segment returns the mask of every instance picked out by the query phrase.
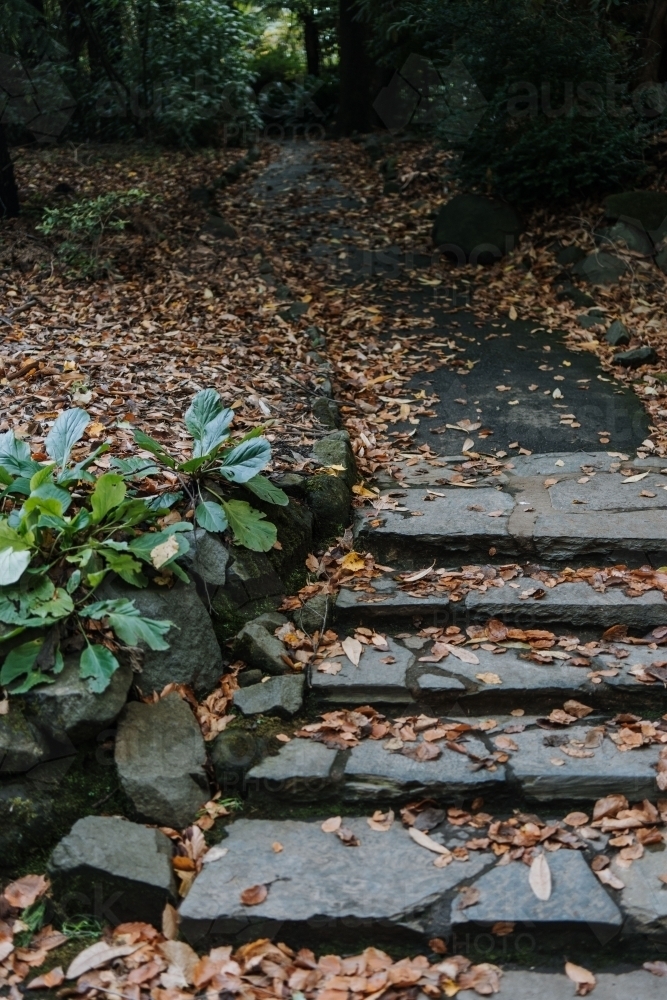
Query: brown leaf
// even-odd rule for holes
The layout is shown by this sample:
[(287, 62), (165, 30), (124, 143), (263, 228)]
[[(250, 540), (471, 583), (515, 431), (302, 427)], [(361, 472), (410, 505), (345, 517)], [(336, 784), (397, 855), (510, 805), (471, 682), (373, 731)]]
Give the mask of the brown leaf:
[(615, 817), (619, 811), (628, 809), (628, 801), (626, 797), (615, 792), (596, 801), (593, 811), (593, 820), (594, 822), (605, 817)]
[(593, 712), (593, 708), (585, 705), (575, 700), (569, 700), (564, 703), (563, 709), (569, 714), (574, 716), (578, 719), (584, 718)]
[(621, 641), (627, 637), (628, 631), (628, 626), (626, 625), (619, 624), (610, 627), (603, 632), (602, 637), (603, 640), (612, 642), (615, 641)]
[(259, 905), (265, 901), (268, 896), (269, 888), (264, 884), (258, 884), (245, 889), (240, 896), (240, 902), (245, 906), (254, 906)]
[(335, 817), (332, 817), (324, 821), (321, 825), (322, 831), (326, 833), (334, 833), (341, 828), (342, 819), (339, 815)]
[(648, 961), (643, 964), (643, 968), (656, 976), (667, 977), (667, 962), (660, 960)]
[(46, 892), (50, 884), (48, 880), (42, 875), (27, 875), (7, 885), (2, 896), (10, 906), (20, 909), (24, 909), (34, 904), (37, 899)]
[(460, 910), (470, 907), (478, 903), (481, 897), (481, 893), (480, 889), (474, 886), (464, 886), (459, 892), (459, 899), (456, 907)]
[(497, 921), (491, 928), (491, 933), (495, 936), (502, 937), (507, 936), (513, 933), (515, 928), (515, 923), (507, 921)]
[(48, 972), (31, 980), (27, 985), (27, 989), (52, 989), (61, 985), (65, 977), (62, 968), (58, 966), (52, 969)]
[(535, 896), (542, 901), (546, 901), (551, 897), (552, 885), (551, 872), (545, 855), (540, 853), (535, 856), (531, 864), (529, 872), (529, 884)]
[(352, 830), (344, 826), (342, 826), (334, 832), (335, 834), (346, 847), (355, 847), (360, 846), (361, 843)]
[(394, 823), (395, 815), (392, 809), (385, 813), (380, 810), (376, 810), (372, 817), (367, 817), (367, 823), (371, 829), (377, 832), (387, 832)]
[(589, 818), (585, 813), (576, 811), (568, 814), (564, 819), (564, 823), (575, 828), (586, 826), (589, 822)]
[(567, 976), (577, 986), (576, 995), (584, 996), (594, 990), (597, 983), (595, 976), (588, 970), (571, 962), (565, 962), (565, 972)]
[(442, 752), (441, 748), (434, 743), (426, 741), (422, 741), (415, 746), (408, 748), (403, 747), (401, 754), (416, 761), (424, 762), (437, 759), (441, 756)]
[(408, 829), (408, 833), (412, 840), (420, 846), (432, 852), (444, 855), (450, 855), (451, 851), (446, 847), (436, 841), (424, 832), (413, 826)]

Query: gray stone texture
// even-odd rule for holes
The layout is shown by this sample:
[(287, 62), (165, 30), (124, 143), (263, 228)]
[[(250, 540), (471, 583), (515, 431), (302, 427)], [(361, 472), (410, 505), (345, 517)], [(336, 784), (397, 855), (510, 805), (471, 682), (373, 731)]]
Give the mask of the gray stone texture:
[[(562, 480), (549, 488), (548, 493), (554, 510), (577, 514), (584, 514), (589, 512), (610, 510), (621, 511), (641, 511), (653, 509), (667, 509), (667, 490), (662, 487), (667, 486), (667, 477), (659, 475), (650, 475), (635, 483), (623, 483), (624, 477), (619, 474), (597, 474), (586, 483), (582, 484), (573, 479)], [(642, 491), (656, 493), (654, 497), (641, 496)]]
[[(418, 797), (446, 797), (464, 795), (475, 795), (498, 788), (506, 781), (502, 765), (492, 772), (486, 769), (473, 770), (473, 763), (469, 757), (444, 747), (438, 760), (416, 761), (400, 752), (387, 751), (384, 746), (386, 740), (375, 741), (366, 739), (351, 750), (345, 767), (343, 795), (345, 800), (366, 803), (401, 800)], [(487, 757), (489, 752), (480, 740), (473, 737), (466, 740), (465, 747), (480, 758)], [(406, 750), (418, 744), (405, 744)]]
[[(283, 584), (265, 553), (255, 552), (238, 547), (234, 551), (233, 557), (227, 569), (227, 584), (222, 592), (232, 604), (240, 608), (248, 604), (272, 598), (279, 598), (284, 592)], [(218, 598), (217, 594), (213, 601), (214, 611)]]
[(605, 215), (611, 219), (621, 219), (632, 224), (642, 226), (648, 233), (654, 233), (659, 230), (667, 216), (667, 194), (657, 191), (648, 191), (635, 191), (621, 192), (607, 196), (604, 200)]
[(208, 611), (198, 594), (194, 582), (186, 585), (178, 580), (171, 588), (151, 586), (145, 589), (137, 589), (116, 578), (112, 583), (105, 582), (98, 591), (100, 598), (126, 598), (134, 601), (141, 614), (149, 618), (173, 621), (174, 625), (167, 634), (169, 649), (160, 652), (145, 649), (142, 672), (135, 680), (144, 694), (158, 693), (170, 682), (190, 684), (198, 697), (205, 696), (216, 686), (222, 673), (222, 657)]
[(624, 932), (642, 934), (660, 940), (663, 944), (667, 935), (667, 887), (658, 877), (667, 874), (667, 849), (664, 845), (651, 845), (646, 848), (643, 857), (633, 862), (629, 868), (624, 868), (612, 861), (612, 869), (626, 886), (619, 894), (620, 903), (629, 918)]
[(620, 258), (606, 251), (602, 250), (590, 254), (576, 264), (573, 270), (575, 274), (587, 280), (590, 284), (606, 286), (617, 283), (622, 275), (629, 271), (629, 266)]
[[(620, 752), (608, 736), (604, 737), (600, 746), (589, 750), (594, 756), (582, 758), (569, 756), (558, 746), (544, 744), (555, 737), (583, 743), (587, 734), (597, 724), (592, 716), (586, 725), (574, 725), (552, 731), (538, 728), (511, 735), (520, 750), (511, 754), (508, 766), (514, 779), (519, 782), (524, 795), (531, 799), (546, 802), (554, 800), (592, 800), (614, 793), (624, 794), (631, 802), (655, 798), (657, 791), (655, 766), (659, 750), (658, 745), (625, 752)], [(563, 761), (561, 766), (554, 765), (551, 760)]]
[[(538, 454), (527, 456), (521, 455), (513, 456), (511, 460), (513, 468), (506, 470), (509, 476), (525, 477), (545, 475), (562, 475), (570, 473), (581, 473), (581, 466), (587, 466), (599, 471), (607, 471), (613, 463), (618, 464), (620, 460), (616, 457), (612, 457), (606, 452), (557, 452)], [(557, 466), (557, 462), (563, 463)]]
[[(356, 667), (346, 656), (332, 658), (343, 665), (338, 674), (327, 674), (312, 668), (310, 681), (313, 694), (332, 702), (349, 704), (380, 703), (403, 703), (412, 699), (407, 689), (407, 672), (415, 660), (414, 654), (394, 640), (387, 636), (389, 651), (382, 651), (370, 645), (364, 647), (359, 663)], [(387, 658), (393, 658), (395, 662), (389, 663), (382, 662)]]
[(77, 742), (95, 737), (115, 721), (125, 704), (134, 677), (130, 664), (122, 664), (113, 675), (107, 688), (101, 695), (90, 692), (86, 681), (80, 678), (79, 655), (66, 657), (64, 668), (52, 684), (37, 685), (23, 696), (27, 716), (47, 732), (57, 738), (63, 734)]
[(0, 717), (0, 775), (26, 772), (48, 758), (49, 748), (43, 736), (26, 720), (21, 703), (14, 697), (9, 704), (9, 711)]
[(223, 586), (226, 582), (227, 566), (229, 562), (229, 551), (217, 535), (208, 532), (201, 528), (197, 528), (187, 537), (191, 549), (179, 560), (184, 569), (190, 574), (196, 577), (207, 587)]
[(350, 488), (356, 483), (357, 477), (356, 463), (350, 442), (349, 432), (342, 430), (337, 430), (326, 435), (316, 442), (312, 450), (313, 457), (324, 466), (339, 465), (345, 466), (345, 471), (339, 473)]
[(286, 646), (273, 634), (275, 629), (286, 623), (288, 619), (276, 613), (266, 613), (247, 623), (238, 634), (234, 643), (234, 655), (242, 659), (248, 664), (261, 670), (265, 673), (276, 676), (289, 673), (291, 668), (284, 658), (287, 653)]
[(520, 861), (504, 865), (496, 865), (474, 881), (473, 885), (480, 890), (481, 896), (477, 904), (461, 910), (454, 902), (452, 910), (452, 924), (459, 925), (475, 922), (493, 923), (497, 921), (547, 923), (566, 922), (620, 928), (623, 918), (621, 911), (590, 869), (586, 861), (578, 851), (562, 849), (555, 852), (545, 852), (552, 878), (552, 893), (547, 901), (538, 900), (529, 883), (529, 867)]
[(295, 626), (310, 635), (317, 631), (321, 633), (329, 627), (332, 619), (335, 600), (335, 595), (331, 594), (321, 593), (305, 601), (302, 607), (291, 613)]
[(625, 221), (619, 221), (608, 227), (604, 227), (596, 231), (594, 235), (601, 249), (613, 251), (616, 243), (629, 249), (648, 257), (652, 256), (654, 248), (652, 240), (642, 228)]
[(217, 783), (224, 793), (239, 795), (242, 791), (246, 773), (255, 765), (261, 762), (267, 751), (266, 738), (258, 736), (256, 732), (247, 730), (241, 725), (236, 724), (230, 726), (218, 735), (209, 745), (210, 757)]
[(624, 367), (633, 368), (638, 368), (645, 364), (656, 364), (658, 361), (658, 355), (656, 350), (651, 346), (642, 346), (623, 352), (617, 353), (612, 359), (614, 364), (618, 364)]
[[(398, 821), (386, 832), (372, 832), (363, 817), (343, 820), (361, 842), (359, 847), (346, 847), (335, 835), (322, 832), (319, 820), (313, 823), (294, 821), (239, 820), (228, 826), (227, 856), (204, 866), (180, 908), (182, 933), (191, 943), (206, 944), (228, 941), (238, 935), (268, 935), (308, 929), (320, 930), (350, 927), (383, 930), (407, 928), (420, 932), (429, 929), (433, 910), (446, 893), (463, 878), (473, 878), (486, 862), (474, 855), (466, 865), (455, 864), (439, 869), (433, 866), (434, 855), (415, 844)], [(258, 906), (246, 907), (239, 901), (242, 891), (257, 884), (270, 885), (267, 899)], [(277, 840), (284, 848), (277, 854), (271, 845)]]
[(628, 345), (630, 341), (630, 334), (626, 327), (621, 321), (617, 319), (612, 322), (606, 332), (605, 337), (605, 341), (613, 347)]
[(283, 745), (277, 755), (267, 757), (248, 772), (246, 779), (246, 789), (253, 795), (269, 794), (278, 796), (289, 795), (298, 795), (300, 799), (315, 799), (324, 795), (332, 788), (334, 781), (331, 771), (338, 752), (310, 739), (293, 738), (290, 743)]
[(539, 557), (567, 561), (585, 555), (605, 555), (609, 557), (613, 552), (628, 553), (667, 552), (667, 512), (659, 509), (650, 509), (640, 514), (634, 512), (618, 512), (611, 518), (604, 511), (596, 512), (572, 513), (558, 512), (537, 515), (533, 531), (534, 548)]
[(302, 707), (305, 678), (303, 673), (292, 673), (288, 675), (271, 677), (263, 682), (235, 691), (233, 701), (235, 706), (245, 715), (263, 714), (268, 715), (276, 715), (286, 718), (296, 714)]
[(337, 596), (335, 606), (335, 621), (355, 625), (375, 620), (419, 617), (423, 615), (432, 615), (442, 611), (446, 612), (449, 602), (448, 595), (436, 596), (415, 597), (398, 588), (397, 584), (390, 578), (380, 578), (372, 580), (373, 592), (355, 591), (350, 588), (342, 587)]
[(160, 831), (129, 822), (119, 817), (89, 816), (77, 821), (69, 834), (60, 841), (50, 859), (49, 872), (54, 882), (54, 895), (65, 907), (65, 912), (90, 913), (102, 923), (117, 924), (124, 921), (146, 921), (159, 927), (166, 902), (176, 903), (177, 893), (171, 864), (172, 846), (168, 837)]
[(203, 738), (197, 721), (188, 704), (174, 692), (155, 703), (132, 702), (128, 704), (120, 719), (115, 748), (115, 760), (122, 787), (142, 820), (181, 829), (191, 823), (197, 811), (209, 797), (208, 781), (204, 767), (206, 756)]
[[(572, 1000), (575, 987), (571, 980), (562, 973), (506, 970), (501, 981), (501, 995), (514, 1000)], [(638, 1000), (664, 1000), (665, 979), (653, 975), (647, 971), (641, 969), (636, 971), (620, 973), (595, 972), (597, 980), (595, 991), (595, 1000), (629, 1000), (634, 997)], [(477, 1000), (478, 994), (470, 989), (457, 993), (458, 1000)]]
[(305, 483), (304, 490), (306, 498), (313, 516), (314, 537), (319, 541), (327, 541), (340, 535), (349, 526), (352, 494), (344, 473), (338, 472), (335, 476), (322, 473), (309, 477)]

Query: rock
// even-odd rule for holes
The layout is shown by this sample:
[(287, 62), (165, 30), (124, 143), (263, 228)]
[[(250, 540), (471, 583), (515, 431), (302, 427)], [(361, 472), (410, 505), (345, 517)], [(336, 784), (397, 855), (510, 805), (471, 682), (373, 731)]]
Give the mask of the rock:
[(323, 437), (313, 445), (312, 454), (322, 465), (327, 466), (339, 465), (344, 467), (345, 471), (341, 474), (350, 489), (356, 482), (358, 477), (354, 455), (350, 443), (349, 432), (342, 430), (338, 430)]
[(659, 249), (655, 256), (655, 262), (657, 267), (665, 274), (667, 274), (667, 245)]
[(267, 752), (266, 739), (259, 736), (254, 732), (247, 731), (236, 723), (219, 734), (210, 745), (210, 755), (217, 783), (225, 795), (237, 795), (243, 792), (246, 773), (255, 765), (259, 763)]
[(574, 273), (586, 279), (590, 284), (603, 286), (617, 283), (622, 275), (629, 270), (629, 266), (626, 262), (610, 253), (603, 251), (598, 251), (588, 255), (575, 266)]
[(326, 346), (326, 339), (323, 330), (316, 326), (310, 326), (305, 330), (306, 335), (309, 339), (313, 347), (318, 350), (323, 350)]
[(319, 542), (326, 542), (343, 534), (350, 522), (352, 493), (344, 478), (338, 475), (317, 474), (307, 479), (305, 486), (307, 501), (313, 514), (314, 524), (314, 539)]
[(243, 688), (251, 686), (254, 684), (261, 682), (263, 675), (261, 670), (256, 668), (246, 668), (239, 673), (237, 678), (239, 687)]
[(186, 827), (194, 818), (197, 811), (209, 797), (208, 781), (204, 769), (206, 758), (204, 743), (199, 726), (188, 704), (174, 692), (154, 704), (133, 702), (127, 705), (119, 723), (115, 749), (115, 760), (122, 786), (141, 820), (180, 829)]
[(433, 227), (433, 241), (442, 251), (455, 257), (458, 263), (491, 264), (514, 248), (522, 228), (518, 215), (510, 205), (505, 202), (473, 194), (458, 194), (440, 208)]
[(552, 893), (547, 901), (539, 900), (530, 888), (528, 866), (519, 861), (502, 866), (496, 864), (472, 883), (480, 892), (480, 901), (476, 904), (462, 909), (454, 903), (452, 909), (452, 924), (457, 927), (471, 922), (492, 924), (498, 921), (532, 923), (538, 925), (563, 923), (594, 924), (603, 927), (620, 928), (623, 922), (622, 913), (577, 850), (562, 850), (545, 854), (552, 874)]
[(622, 219), (627, 222), (637, 224), (650, 233), (659, 230), (667, 216), (667, 194), (656, 191), (636, 191), (632, 192), (623, 192), (607, 196), (604, 200), (605, 215), (611, 219)]
[(416, 597), (398, 588), (394, 580), (381, 578), (373, 581), (374, 593), (357, 592), (342, 586), (336, 599), (335, 608), (335, 618), (337, 622), (356, 626), (370, 622), (378, 623), (395, 618), (421, 618), (425, 616), (442, 615), (446, 617), (449, 602), (447, 594)]
[(582, 308), (590, 307), (595, 305), (595, 300), (589, 295), (578, 288), (567, 277), (557, 281), (555, 285), (556, 297), (559, 301), (566, 299), (572, 301), (575, 306)]
[(282, 584), (282, 593), (291, 593), (299, 589), (305, 581), (305, 561), (312, 549), (313, 525), (313, 515), (305, 502), (291, 498), (287, 506), (267, 505), (259, 500), (252, 505), (263, 511), (276, 526), (281, 549), (272, 549), (267, 555)]
[(64, 915), (90, 914), (101, 923), (116, 925), (125, 921), (144, 921), (159, 927), (165, 903), (176, 903), (177, 894), (171, 862), (172, 848), (169, 838), (160, 831), (129, 822), (119, 817), (89, 816), (77, 821), (68, 835), (62, 839), (53, 852), (49, 864), (55, 895)]
[[(432, 854), (415, 844), (398, 821), (386, 832), (372, 832), (363, 818), (345, 818), (344, 823), (360, 841), (359, 847), (346, 847), (336, 836), (323, 833), (319, 824), (289, 820), (238, 820), (228, 826), (227, 856), (204, 866), (180, 908), (182, 933), (191, 943), (204, 946), (225, 941), (231, 944), (236, 935), (246, 935), (243, 940), (253, 940), (260, 931), (263, 937), (300, 938), (305, 930), (316, 931), (328, 939), (336, 932), (346, 932), (358, 945), (359, 934), (382, 927), (390, 933), (443, 932), (445, 920), (434, 920), (434, 915), (458, 881), (473, 878), (488, 862), (472, 852), (466, 865), (452, 864), (444, 868), (434, 868)], [(254, 907), (243, 907), (239, 898), (244, 889), (257, 884), (271, 885), (266, 901)], [(276, 854), (272, 845), (278, 840), (284, 849)]]
[(21, 702), (16, 698), (11, 698), (9, 705), (9, 711), (0, 717), (0, 775), (22, 773), (30, 770), (50, 756), (48, 744), (42, 735), (26, 720)]
[(613, 321), (607, 330), (605, 336), (605, 341), (613, 347), (627, 345), (630, 341), (630, 333), (622, 322), (618, 319)]
[(142, 671), (135, 680), (145, 694), (159, 692), (170, 682), (190, 684), (198, 697), (207, 695), (216, 685), (222, 673), (222, 656), (208, 612), (197, 592), (196, 583), (185, 584), (178, 581), (170, 588), (151, 586), (145, 589), (137, 589), (115, 578), (112, 582), (105, 581), (98, 590), (99, 598), (125, 598), (133, 600), (143, 616), (153, 619), (171, 620), (174, 625), (165, 636), (171, 645), (166, 651), (145, 650)]
[(189, 200), (195, 203), (208, 207), (214, 195), (214, 190), (204, 187), (195, 187), (189, 191), (188, 196)]
[(211, 215), (203, 227), (203, 231), (217, 238), (222, 238), (237, 239), (239, 235), (235, 227), (220, 217), (215, 215)]
[(312, 412), (319, 422), (325, 426), (332, 429), (339, 428), (341, 423), (340, 413), (338, 404), (332, 399), (324, 397), (318, 397), (314, 402), (312, 406)]
[(101, 695), (90, 692), (86, 681), (80, 678), (79, 656), (67, 655), (64, 668), (51, 684), (38, 685), (30, 690), (23, 698), (27, 714), (35, 723), (55, 737), (65, 734), (75, 742), (81, 742), (94, 737), (113, 723), (124, 707), (133, 678), (133, 673), (130, 664), (122, 664), (113, 675), (107, 688)]
[(287, 619), (281, 615), (264, 614), (246, 624), (237, 635), (234, 645), (234, 655), (260, 670), (264, 673), (276, 676), (292, 672), (290, 667), (283, 658), (287, 655), (286, 647), (274, 634), (275, 629), (286, 623)]
[(612, 360), (614, 364), (618, 364), (630, 368), (637, 368), (645, 364), (655, 364), (658, 360), (658, 356), (656, 350), (650, 346), (644, 346), (615, 354)]
[(307, 477), (294, 473), (285, 473), (278, 476), (274, 479), (275, 484), (290, 496), (301, 498), (305, 497), (305, 485)]
[(307, 302), (298, 301), (292, 303), (286, 311), (282, 314), (285, 319), (295, 320), (305, 315), (309, 312), (310, 306)]
[(667, 854), (663, 845), (651, 845), (645, 849), (643, 857), (633, 862), (629, 868), (621, 868), (618, 864), (612, 863), (612, 869), (626, 886), (621, 892), (620, 901), (628, 917), (627, 932), (647, 935), (663, 942), (667, 933), (667, 890), (658, 877), (667, 873)]
[(586, 256), (585, 250), (575, 245), (569, 245), (559, 250), (556, 254), (556, 259), (559, 264), (564, 267), (571, 266), (577, 263)]
[[(403, 704), (411, 700), (408, 688), (407, 674), (415, 659), (413, 653), (388, 636), (388, 651), (382, 651), (373, 646), (364, 646), (359, 663), (356, 667), (345, 655), (332, 658), (342, 666), (337, 674), (328, 674), (314, 669), (311, 675), (311, 686), (315, 695), (330, 702), (349, 704)], [(394, 661), (389, 663), (384, 662), (387, 658)]]
[(604, 322), (605, 314), (598, 310), (592, 309), (588, 313), (577, 316), (577, 324), (585, 329), (589, 329)]
[(277, 755), (267, 757), (247, 773), (245, 784), (246, 791), (254, 796), (269, 794), (275, 796), (296, 795), (305, 800), (312, 800), (325, 796), (332, 791), (335, 784), (331, 771), (338, 752), (312, 740), (293, 738), (290, 743), (283, 745)]
[(613, 251), (615, 244), (622, 243), (630, 250), (635, 251), (645, 256), (652, 256), (654, 250), (652, 241), (644, 230), (625, 221), (618, 221), (614, 225), (597, 230), (594, 235), (599, 245), (604, 249), (609, 249)]
[(197, 528), (188, 535), (190, 550), (178, 560), (188, 574), (197, 577), (202, 584), (214, 587), (226, 584), (227, 567), (230, 557), (228, 549), (217, 535), (208, 532), (201, 528)]
[(217, 589), (211, 600), (211, 623), (218, 641), (221, 646), (236, 635), (243, 625), (264, 611), (268, 611), (281, 603), (285, 588), (272, 563), (265, 553), (252, 551), (239, 547), (233, 547), (227, 573), (227, 582), (225, 586)]
[(310, 635), (317, 631), (321, 633), (327, 629), (331, 623), (334, 603), (335, 599), (333, 595), (329, 595), (325, 593), (320, 593), (309, 599), (298, 609), (292, 613), (293, 621), (298, 628)]
[(272, 677), (262, 683), (238, 690), (234, 694), (234, 704), (245, 715), (263, 714), (268, 715), (277, 715), (281, 717), (289, 717), (295, 714), (301, 709), (303, 701), (303, 693), (305, 678), (303, 673), (293, 674), (276, 677)]

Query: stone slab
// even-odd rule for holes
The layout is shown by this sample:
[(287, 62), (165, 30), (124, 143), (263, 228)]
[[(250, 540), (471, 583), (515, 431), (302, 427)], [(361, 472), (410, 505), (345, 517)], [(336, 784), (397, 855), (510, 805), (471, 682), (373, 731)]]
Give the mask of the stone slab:
[(365, 622), (379, 621), (389, 618), (407, 618), (429, 616), (445, 613), (449, 603), (448, 595), (436, 596), (414, 597), (399, 589), (396, 583), (388, 577), (373, 580), (374, 592), (358, 591), (343, 587), (336, 598), (335, 617), (337, 622), (356, 625)]
[[(434, 500), (426, 500), (427, 493), (421, 489), (408, 489), (405, 496), (399, 498), (401, 506), (407, 508), (407, 512), (382, 511), (377, 514), (382, 520), (380, 527), (372, 528), (366, 511), (360, 512), (355, 520), (355, 537), (359, 543), (383, 554), (383, 558), (393, 558), (409, 547), (411, 556), (447, 554), (453, 550), (467, 552), (487, 549), (491, 546), (507, 547), (509, 536), (508, 519), (514, 508), (514, 501), (511, 496), (493, 488), (481, 487), (473, 489), (440, 488)], [(503, 511), (501, 516), (488, 516), (498, 510)], [(483, 510), (470, 509), (473, 505)]]
[[(532, 799), (545, 802), (558, 799), (569, 800), (592, 800), (614, 793), (624, 794), (629, 800), (655, 799), (657, 792), (655, 764), (658, 758), (659, 747), (655, 745), (621, 753), (608, 736), (604, 737), (601, 746), (592, 750), (594, 756), (582, 758), (568, 756), (559, 746), (545, 745), (545, 740), (562, 738), (567, 741), (583, 741), (590, 729), (598, 723), (591, 717), (590, 724), (553, 730), (531, 728), (511, 736), (520, 749), (512, 753), (506, 767), (512, 779), (519, 783), (523, 794)], [(551, 760), (563, 760), (562, 766), (554, 765)]]
[[(621, 868), (616, 861), (612, 861), (612, 869), (625, 885), (619, 894), (620, 902), (628, 917), (627, 932), (643, 934), (660, 939), (663, 943), (667, 937), (667, 885), (660, 881), (659, 876), (667, 874), (667, 843), (660, 845), (652, 845), (646, 848), (643, 858), (633, 862), (629, 868)], [(665, 992), (667, 995), (667, 983), (665, 983)]]
[[(574, 993), (574, 984), (565, 974), (506, 970), (501, 981), (501, 998), (505, 997), (509, 1000), (572, 1000)], [(634, 971), (616, 974), (612, 973), (596, 973), (595, 1000), (629, 1000), (634, 997), (638, 1000), (664, 1000), (665, 990), (665, 980), (642, 969)], [(458, 1000), (478, 1000), (478, 994), (470, 989), (457, 993)]]
[[(585, 514), (594, 511), (642, 511), (657, 509), (667, 509), (667, 477), (659, 475), (649, 475), (644, 479), (634, 483), (624, 483), (621, 474), (597, 474), (584, 484), (578, 483), (576, 479), (562, 480), (547, 490), (554, 510), (577, 514)], [(656, 493), (654, 497), (641, 496), (642, 491)]]
[(245, 787), (250, 794), (293, 795), (297, 794), (302, 798), (316, 798), (327, 791), (334, 783), (331, 773), (338, 752), (310, 739), (295, 738), (281, 748), (277, 755), (267, 757), (258, 765), (252, 768), (246, 776)]
[[(479, 794), (499, 787), (505, 780), (505, 769), (499, 765), (495, 771), (483, 769), (473, 771), (472, 762), (467, 756), (444, 748), (439, 758), (431, 761), (416, 761), (399, 752), (386, 751), (384, 747), (385, 741), (365, 740), (351, 750), (345, 766), (343, 796), (345, 800), (369, 803), (417, 797), (446, 797), (460, 795)], [(470, 737), (464, 746), (482, 758), (488, 755), (488, 750), (480, 740)], [(406, 749), (414, 745), (406, 744)]]
[(305, 677), (303, 673), (271, 677), (259, 683), (242, 688), (234, 692), (233, 703), (245, 715), (259, 714), (276, 715), (283, 717), (288, 717), (298, 712), (302, 706)]
[(561, 850), (545, 853), (552, 877), (552, 892), (549, 900), (541, 901), (534, 895), (529, 883), (529, 867), (521, 862), (494, 866), (471, 883), (481, 892), (480, 901), (473, 906), (461, 910), (455, 902), (452, 909), (452, 924), (456, 926), (473, 922), (486, 924), (501, 921), (542, 924), (565, 922), (620, 928), (624, 919), (621, 911), (591, 870), (586, 861), (577, 850)]
[[(358, 667), (351, 663), (346, 656), (334, 657), (335, 661), (343, 664), (340, 672), (334, 675), (312, 670), (310, 681), (313, 693), (329, 701), (349, 704), (378, 703), (404, 703), (411, 700), (407, 685), (407, 672), (415, 660), (414, 653), (387, 636), (388, 651), (383, 651), (371, 646), (364, 647)], [(394, 657), (395, 663), (381, 662), (388, 657)]]
[(533, 531), (533, 543), (535, 551), (540, 558), (562, 561), (593, 555), (602, 555), (613, 559), (618, 554), (635, 553), (643, 557), (645, 553), (664, 553), (667, 549), (667, 510), (654, 509), (640, 512), (617, 511), (612, 518), (604, 511), (599, 512), (538, 514)]
[(621, 461), (617, 453), (612, 456), (607, 452), (590, 452), (577, 451), (573, 452), (555, 452), (525, 456), (521, 455), (513, 456), (511, 460), (512, 468), (504, 467), (508, 475), (522, 477), (582, 473), (582, 466), (590, 467), (599, 471), (608, 471), (612, 465), (618, 465)]
[[(530, 598), (522, 601), (520, 594), (531, 587), (545, 588), (539, 581), (524, 578), (517, 590), (508, 586), (490, 589), (484, 593), (473, 591), (465, 597), (465, 609), (475, 621), (485, 621), (495, 616), (507, 623), (516, 623), (524, 627), (538, 627), (561, 624), (577, 628), (593, 627), (606, 628), (615, 624), (625, 624), (632, 628), (647, 630), (667, 622), (667, 603), (660, 592), (650, 591), (637, 598), (626, 597), (617, 587), (601, 594), (582, 582), (565, 583), (546, 590), (545, 596), (537, 600)], [(573, 514), (573, 520), (581, 520), (579, 516)]]
[[(214, 944), (218, 942), (308, 931), (352, 930), (355, 934), (367, 927), (379, 931), (403, 928), (430, 933), (432, 912), (459, 880), (473, 878), (489, 861), (472, 855), (466, 865), (454, 864), (438, 869), (433, 864), (434, 855), (415, 844), (398, 821), (386, 832), (373, 832), (362, 818), (344, 818), (344, 824), (360, 839), (359, 847), (346, 847), (335, 835), (322, 833), (319, 820), (313, 823), (297, 821), (238, 820), (227, 827), (226, 856), (204, 866), (180, 908), (182, 934), (193, 944)], [(270, 886), (265, 902), (248, 908), (239, 901), (242, 891), (259, 883)], [(272, 845), (278, 840), (284, 849), (276, 854)]]

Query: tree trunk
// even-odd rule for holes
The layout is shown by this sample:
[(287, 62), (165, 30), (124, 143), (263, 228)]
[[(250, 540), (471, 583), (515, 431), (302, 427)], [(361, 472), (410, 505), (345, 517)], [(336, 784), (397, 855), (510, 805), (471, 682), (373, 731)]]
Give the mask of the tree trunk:
[(648, 7), (644, 33), (644, 64), (642, 74), (643, 82), (665, 82), (667, 78), (667, 0), (651, 0)]
[(13, 166), (7, 142), (5, 126), (0, 125), (0, 217), (11, 218), (19, 215), (19, 203), (18, 192), (15, 180)]
[(357, 18), (356, 0), (340, 0), (339, 29), (339, 99), (338, 130), (346, 136), (353, 132), (365, 132), (371, 130), (372, 112), (370, 87), (373, 64), (369, 56), (366, 45), (368, 30), (367, 25)]
[(319, 32), (317, 23), (313, 14), (309, 13), (304, 16), (304, 40), (307, 62), (307, 72), (309, 76), (319, 77), (320, 73), (320, 53)]

